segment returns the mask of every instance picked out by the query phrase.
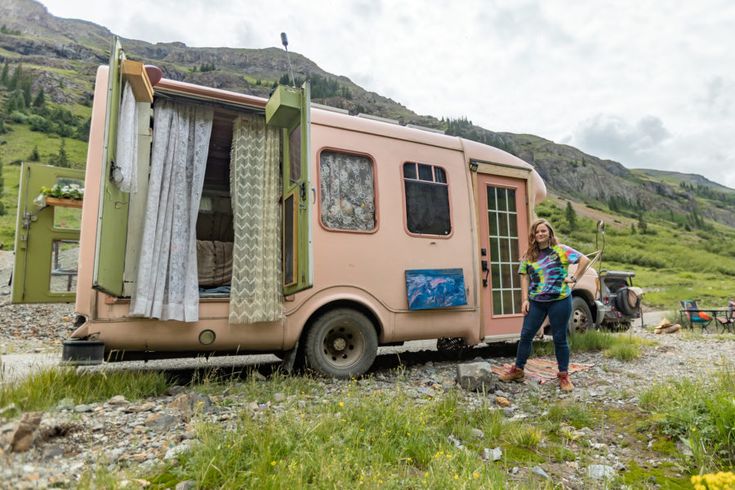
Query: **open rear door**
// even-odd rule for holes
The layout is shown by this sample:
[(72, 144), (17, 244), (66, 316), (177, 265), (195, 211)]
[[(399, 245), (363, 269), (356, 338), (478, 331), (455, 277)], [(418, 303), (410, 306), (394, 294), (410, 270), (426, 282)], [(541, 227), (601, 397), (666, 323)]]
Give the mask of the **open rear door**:
[(282, 128), (283, 201), (283, 220), (282, 224), (283, 244), (282, 258), (283, 264), (283, 294), (290, 295), (313, 286), (312, 255), (311, 205), (309, 201), (311, 182), (310, 107), (310, 85), (307, 81), (300, 89), (282, 85), (276, 88), (266, 106), (266, 121), (269, 126)]
[(23, 163), (21, 170), (19, 189), (19, 202), (16, 225), (15, 250), (15, 260), (12, 285), (12, 303), (38, 303), (75, 302), (82, 200), (45, 197), (41, 195), (42, 186), (52, 190), (57, 184), (61, 190), (66, 186), (84, 188), (84, 170)]
[(118, 38), (114, 37), (112, 44), (108, 80), (103, 159), (101, 163), (103, 167), (101, 184), (93, 279), (93, 288), (115, 296), (122, 296), (129, 203), (129, 195), (119, 189), (112, 179), (115, 169), (114, 160), (116, 152), (117, 130), (122, 92), (122, 72), (121, 67), (125, 56)]

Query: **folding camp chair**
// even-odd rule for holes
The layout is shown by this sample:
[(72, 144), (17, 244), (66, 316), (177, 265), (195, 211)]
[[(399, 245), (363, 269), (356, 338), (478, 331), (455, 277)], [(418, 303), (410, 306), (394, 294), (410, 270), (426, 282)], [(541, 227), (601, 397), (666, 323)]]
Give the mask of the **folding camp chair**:
[(722, 311), (723, 315), (716, 315), (715, 319), (720, 326), (725, 330), (729, 332), (735, 332), (735, 300), (730, 300), (727, 309)]
[(687, 325), (692, 329), (696, 325), (700, 326), (703, 331), (715, 320), (714, 315), (711, 314), (710, 310), (701, 310), (698, 306), (696, 300), (684, 300), (680, 302), (682, 308), (680, 311), (680, 315), (682, 319), (681, 323)]

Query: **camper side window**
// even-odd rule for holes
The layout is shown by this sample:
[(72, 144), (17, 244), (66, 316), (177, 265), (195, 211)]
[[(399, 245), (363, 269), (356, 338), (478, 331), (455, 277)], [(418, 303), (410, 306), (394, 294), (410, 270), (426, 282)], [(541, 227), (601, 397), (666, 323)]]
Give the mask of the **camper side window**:
[(349, 154), (332, 151), (322, 151), (320, 155), (319, 173), (320, 197), (320, 216), (323, 226), (331, 230), (371, 232), (376, 228), (375, 186), (372, 160), (366, 156)]
[(451, 234), (451, 224), (447, 178), (445, 170), (438, 166), (412, 162), (404, 163), (403, 169), (406, 209), (406, 223), (409, 232), (418, 234), (439, 235), (445, 236)]

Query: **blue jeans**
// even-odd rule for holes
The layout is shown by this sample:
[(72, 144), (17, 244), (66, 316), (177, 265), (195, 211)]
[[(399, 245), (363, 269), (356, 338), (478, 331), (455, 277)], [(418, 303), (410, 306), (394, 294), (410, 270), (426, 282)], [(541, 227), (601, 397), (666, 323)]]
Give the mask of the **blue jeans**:
[(567, 340), (567, 327), (572, 311), (572, 296), (556, 301), (542, 302), (530, 300), (529, 313), (525, 316), (517, 351), (516, 366), (523, 369), (531, 353), (533, 339), (548, 314), (550, 322), (559, 372), (567, 372), (569, 363), (569, 346)]

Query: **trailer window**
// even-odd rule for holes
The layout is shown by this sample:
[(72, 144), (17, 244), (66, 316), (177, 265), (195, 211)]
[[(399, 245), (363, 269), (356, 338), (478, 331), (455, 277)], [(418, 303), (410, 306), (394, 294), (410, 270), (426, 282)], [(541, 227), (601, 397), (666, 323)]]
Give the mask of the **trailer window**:
[(451, 226), (448, 189), (446, 174), (443, 168), (436, 166), (419, 163), (410, 162), (404, 164), (403, 170), (406, 204), (407, 229), (412, 233), (434, 235), (449, 235), (451, 231)]
[(334, 230), (359, 231), (371, 231), (375, 229), (376, 225), (375, 191), (373, 169), (373, 164), (370, 158), (364, 156), (328, 151), (323, 151), (320, 155), (320, 210), (321, 222), (326, 228)]

